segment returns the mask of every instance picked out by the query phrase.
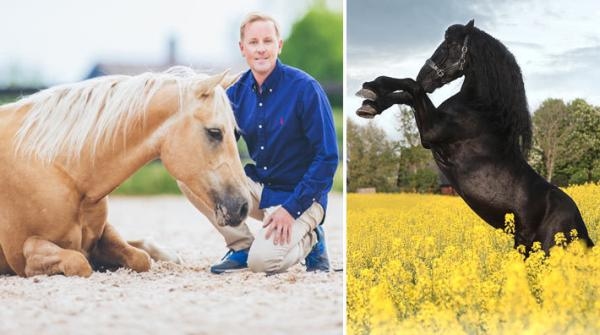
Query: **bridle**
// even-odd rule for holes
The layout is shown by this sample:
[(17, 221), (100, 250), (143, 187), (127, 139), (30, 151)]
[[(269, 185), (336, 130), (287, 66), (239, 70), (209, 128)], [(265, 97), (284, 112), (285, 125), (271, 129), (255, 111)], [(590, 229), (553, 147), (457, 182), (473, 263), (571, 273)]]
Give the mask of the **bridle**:
[(454, 63), (449, 65), (447, 68), (443, 69), (438, 66), (431, 58), (427, 59), (426, 64), (436, 72), (437, 76), (441, 78), (444, 77), (445, 73), (457, 68), (462, 71), (464, 67), (466, 60), (466, 55), (468, 51), (467, 43), (469, 39), (469, 35), (467, 34), (464, 39), (463, 44), (461, 48), (461, 53), (460, 57), (458, 61)]

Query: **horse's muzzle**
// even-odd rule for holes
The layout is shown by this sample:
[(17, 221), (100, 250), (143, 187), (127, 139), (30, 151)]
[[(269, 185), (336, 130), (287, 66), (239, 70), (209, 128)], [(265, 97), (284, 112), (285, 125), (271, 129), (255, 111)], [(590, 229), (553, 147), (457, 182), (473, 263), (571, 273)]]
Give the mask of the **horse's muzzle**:
[(438, 88), (442, 86), (442, 85), (435, 71), (431, 69), (428, 65), (424, 65), (420, 70), (415, 81), (421, 85), (425, 92), (430, 93), (434, 92)]
[(221, 226), (232, 226), (234, 227), (239, 225), (247, 218), (249, 210), (249, 204), (247, 200), (241, 196), (237, 198), (231, 198), (218, 202), (215, 209), (215, 214), (217, 219), (217, 223)]
[(436, 89), (440, 87), (442, 85), (437, 85), (436, 82), (428, 80), (424, 80), (421, 82), (419, 82), (426, 93), (433, 93)]

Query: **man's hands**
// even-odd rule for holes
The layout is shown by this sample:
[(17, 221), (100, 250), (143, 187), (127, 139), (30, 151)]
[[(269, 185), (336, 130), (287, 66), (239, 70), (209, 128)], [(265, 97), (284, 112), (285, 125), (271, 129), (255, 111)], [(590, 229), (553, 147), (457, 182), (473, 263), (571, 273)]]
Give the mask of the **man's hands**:
[(274, 245), (278, 245), (289, 244), (291, 241), (292, 225), (295, 220), (288, 212), (285, 208), (280, 207), (263, 220), (263, 228), (268, 227), (266, 233), (265, 238), (268, 239), (273, 235), (273, 241)]

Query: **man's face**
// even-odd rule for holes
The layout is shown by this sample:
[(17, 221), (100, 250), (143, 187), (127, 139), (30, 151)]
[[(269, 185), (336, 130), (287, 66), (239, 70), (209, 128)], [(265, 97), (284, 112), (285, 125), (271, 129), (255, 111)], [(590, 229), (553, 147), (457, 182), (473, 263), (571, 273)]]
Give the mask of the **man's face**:
[(272, 72), (276, 64), (277, 57), (281, 51), (283, 43), (281, 39), (278, 38), (274, 24), (270, 21), (255, 21), (246, 25), (244, 29), (244, 36), (243, 40), (239, 42), (240, 49), (247, 63), (254, 74), (266, 77)]

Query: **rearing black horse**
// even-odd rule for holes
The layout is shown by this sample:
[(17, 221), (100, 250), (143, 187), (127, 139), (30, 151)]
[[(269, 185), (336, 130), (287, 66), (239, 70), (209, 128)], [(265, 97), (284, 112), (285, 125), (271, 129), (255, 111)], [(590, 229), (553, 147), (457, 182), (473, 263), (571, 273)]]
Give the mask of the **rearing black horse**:
[[(534, 241), (539, 241), (546, 252), (555, 244), (554, 236), (561, 231), (570, 242), (572, 229), (576, 229), (579, 237), (591, 248), (593, 244), (579, 211), (573, 200), (557, 187), (547, 182), (530, 167), (526, 160), (532, 137), (531, 124), (521, 72), (512, 54), (496, 39), (475, 27), (472, 20), (466, 25), (453, 25), (447, 29), (444, 40), (419, 72), (416, 81), (410, 78), (398, 79), (382, 76), (373, 81), (364, 83), (357, 95), (366, 99), (357, 111), (358, 116), (371, 118), (395, 104), (405, 104), (413, 108), (422, 145), (432, 151), (436, 164), (465, 202), (484, 220), (495, 228), (504, 228), (505, 213), (515, 213), (515, 246), (524, 245), (528, 254)], [(436, 108), (426, 94), (464, 75), (464, 81), (460, 91)]]

